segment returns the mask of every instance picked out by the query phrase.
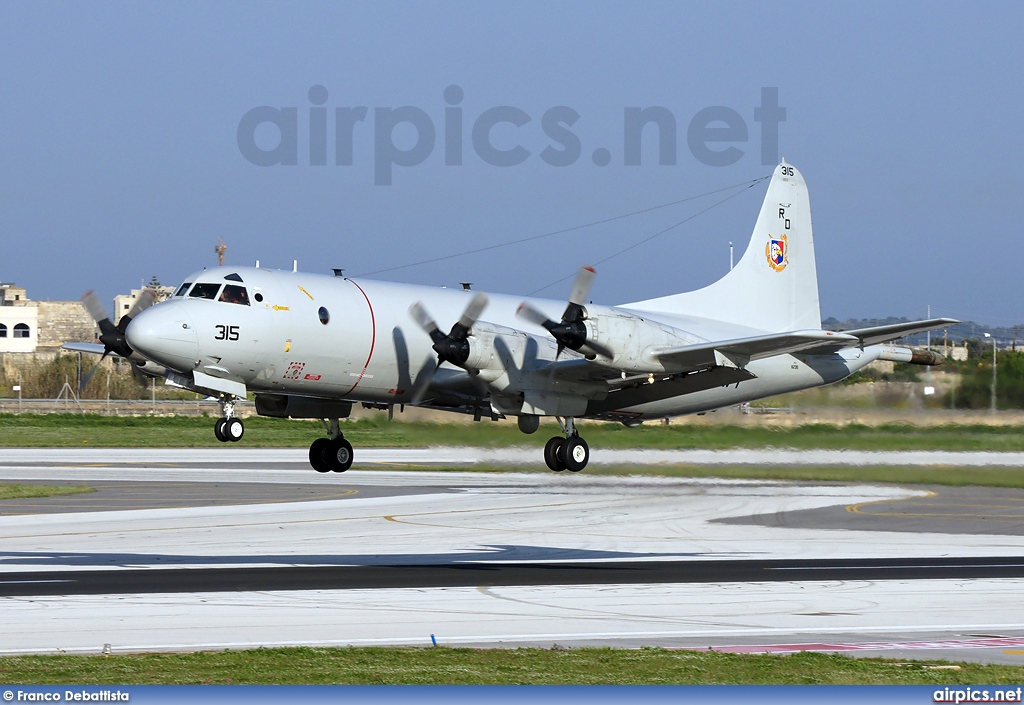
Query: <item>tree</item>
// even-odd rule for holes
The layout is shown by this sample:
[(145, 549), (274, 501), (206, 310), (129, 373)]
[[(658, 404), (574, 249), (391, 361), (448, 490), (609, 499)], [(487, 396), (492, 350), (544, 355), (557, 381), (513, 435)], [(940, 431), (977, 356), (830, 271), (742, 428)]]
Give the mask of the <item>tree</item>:
[[(955, 392), (956, 407), (978, 409), (989, 408), (991, 404), (992, 359), (990, 349), (987, 356), (973, 357), (963, 364), (961, 371), (961, 380)], [(998, 351), (997, 356), (997, 374), (996, 383), (998, 408), (1024, 408), (1024, 351)]]

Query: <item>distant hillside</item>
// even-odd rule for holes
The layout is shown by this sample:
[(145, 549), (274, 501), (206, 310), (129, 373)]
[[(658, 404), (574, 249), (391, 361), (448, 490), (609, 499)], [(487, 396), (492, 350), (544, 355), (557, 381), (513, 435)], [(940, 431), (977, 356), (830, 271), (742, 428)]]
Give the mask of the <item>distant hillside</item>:
[[(1013, 341), (1024, 342), (1024, 325), (1008, 327), (994, 327), (967, 321), (931, 331), (932, 343), (941, 342), (946, 334), (951, 343), (961, 343), (966, 339), (982, 339), (987, 332), (995, 337), (999, 347), (1009, 346)], [(839, 331), (908, 322), (908, 318), (889, 317), (882, 319), (848, 319), (841, 322), (832, 316), (822, 321), (822, 327), (827, 330)], [(926, 333), (921, 333), (903, 338), (904, 343), (912, 345), (923, 345), (926, 341)]]

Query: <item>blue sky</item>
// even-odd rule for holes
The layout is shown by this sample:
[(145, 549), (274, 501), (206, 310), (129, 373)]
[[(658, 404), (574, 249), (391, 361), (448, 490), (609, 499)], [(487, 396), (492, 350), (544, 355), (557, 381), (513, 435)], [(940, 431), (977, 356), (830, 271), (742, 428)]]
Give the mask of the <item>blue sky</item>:
[[(0, 279), (26, 286), (32, 298), (73, 299), (92, 287), (106, 300), (154, 275), (168, 285), (217, 260), (212, 247), (223, 236), (229, 262), (318, 271), (371, 272), (581, 225), (707, 192), (771, 173), (762, 160), (761, 124), (754, 120), (763, 87), (776, 88), (787, 119), (778, 126), (779, 154), (802, 170), (811, 192), (822, 314), (838, 318), (936, 314), (1007, 326), (1023, 322), (1019, 212), (1024, 174), (1024, 58), (1019, 38), (1024, 25), (1024, 5), (1007, 3), (406, 3), (72, 4), (0, 3)], [(377, 275), (384, 278), (451, 286), (468, 279), (480, 289), (564, 298), (570, 282), (552, 283), (675, 224), (722, 198), (714, 196), (529, 243)], [(727, 271), (729, 240), (744, 249), (764, 192), (762, 184), (599, 266), (593, 299), (612, 304), (698, 288)], [(239, 147), (239, 122), (257, 106), (296, 109), (296, 165), (256, 166)], [(712, 167), (693, 154), (687, 142), (687, 128), (702, 109), (724, 106), (741, 118), (748, 138), (711, 146), (740, 150), (733, 163)], [(660, 164), (654, 125), (646, 129), (640, 166), (624, 164), (624, 110), (652, 106), (663, 106), (677, 121), (675, 164)], [(408, 123), (384, 132), (378, 108), (422, 110), (435, 129), (435, 144), (418, 165), (393, 167), (390, 185), (377, 185), (382, 139), (404, 151), (424, 136)], [(495, 149), (524, 148), (529, 155), (515, 167), (490, 165), (472, 148), (472, 126), (496, 106), (512, 106), (530, 119), (524, 125), (498, 124), (489, 133)], [(541, 125), (545, 113), (561, 105), (580, 115), (568, 129), (580, 144), (580, 156), (564, 167), (542, 160), (544, 147), (563, 148)], [(310, 87), (326, 88), (327, 165), (310, 165)], [(446, 165), (445, 88), (462, 89), (462, 165)], [(367, 116), (352, 129), (352, 165), (335, 164), (335, 108), (367, 107)], [(276, 146), (277, 129), (263, 123), (252, 138), (265, 151)], [(608, 165), (595, 165), (593, 152), (608, 149)]]

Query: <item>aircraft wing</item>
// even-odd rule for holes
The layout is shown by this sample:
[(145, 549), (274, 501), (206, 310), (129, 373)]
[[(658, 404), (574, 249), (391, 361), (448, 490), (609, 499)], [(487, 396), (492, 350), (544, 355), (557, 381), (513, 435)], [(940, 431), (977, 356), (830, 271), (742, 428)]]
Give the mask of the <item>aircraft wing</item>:
[[(100, 343), (74, 342), (68, 342), (61, 345), (62, 349), (68, 350), (74, 352), (81, 352), (102, 355), (106, 352), (105, 346)], [(113, 352), (109, 353), (115, 357), (121, 357)]]
[(819, 348), (826, 346), (838, 349), (859, 344), (859, 338), (846, 332), (840, 333), (814, 329), (719, 341), (712, 341), (660, 350), (655, 355), (667, 367), (683, 370), (697, 369), (711, 365), (741, 367), (753, 360)]
[(946, 318), (938, 318), (918, 321), (901, 323), (843, 331), (845, 335), (855, 336), (859, 341), (860, 345), (870, 345), (895, 339), (903, 336), (926, 331), (957, 323), (958, 320)]

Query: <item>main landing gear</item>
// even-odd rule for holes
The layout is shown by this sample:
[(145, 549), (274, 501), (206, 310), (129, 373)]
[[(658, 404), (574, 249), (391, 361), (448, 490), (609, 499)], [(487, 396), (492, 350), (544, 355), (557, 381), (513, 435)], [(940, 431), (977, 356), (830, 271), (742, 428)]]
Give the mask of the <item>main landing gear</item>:
[(219, 400), (221, 405), (223, 416), (215, 421), (214, 432), (217, 440), (223, 442), (236, 442), (240, 441), (244, 434), (244, 425), (241, 419), (234, 416), (234, 408), (236, 397), (229, 395), (224, 395)]
[(552, 471), (559, 472), (566, 470), (573, 472), (579, 472), (585, 468), (589, 460), (589, 446), (578, 434), (572, 417), (556, 418), (566, 438), (554, 436), (547, 443), (544, 450), (544, 458), (547, 465)]
[(351, 466), (353, 459), (353, 448), (341, 433), (338, 419), (330, 419), (329, 423), (325, 420), (321, 420), (329, 434), (330, 438), (317, 438), (311, 445), (309, 451), (309, 459), (311, 466), (319, 473), (336, 472), (344, 472)]

